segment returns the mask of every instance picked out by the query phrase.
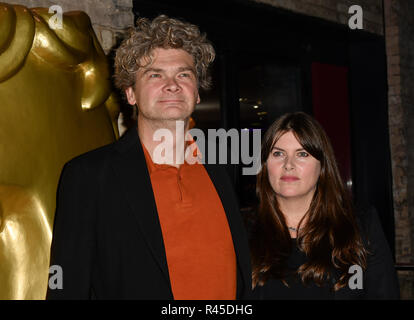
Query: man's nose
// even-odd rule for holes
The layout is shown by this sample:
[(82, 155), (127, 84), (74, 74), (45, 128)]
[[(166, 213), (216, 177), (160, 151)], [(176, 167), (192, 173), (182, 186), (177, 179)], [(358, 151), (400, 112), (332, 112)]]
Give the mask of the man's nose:
[(166, 83), (164, 88), (166, 91), (174, 93), (180, 91), (181, 89), (180, 85), (174, 77), (169, 77), (168, 79), (167, 77)]

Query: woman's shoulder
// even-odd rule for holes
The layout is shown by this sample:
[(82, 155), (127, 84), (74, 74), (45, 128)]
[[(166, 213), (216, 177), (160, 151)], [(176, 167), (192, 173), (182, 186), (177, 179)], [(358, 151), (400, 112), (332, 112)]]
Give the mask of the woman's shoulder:
[(252, 207), (246, 207), (241, 209), (241, 213), (244, 223), (246, 229), (249, 237), (250, 238), (255, 231), (257, 227), (257, 211), (255, 207), (251, 206)]
[(370, 205), (366, 204), (359, 204), (355, 206), (355, 213), (358, 225), (360, 229), (360, 233), (365, 246), (371, 254), (378, 255), (376, 254), (382, 255), (383, 253), (388, 256), (391, 251), (386, 237), (378, 214), (376, 208)]
[(365, 203), (358, 203), (354, 205), (354, 212), (358, 225), (363, 236), (369, 236), (371, 232), (379, 226), (381, 228), (379, 221), (377, 210), (372, 205)]
[(355, 207), (356, 218), (361, 229), (361, 235), (365, 246), (368, 252), (367, 259), (367, 268), (365, 281), (367, 290), (367, 299), (398, 299), (399, 295), (399, 287), (391, 249), (384, 232), (377, 211), (375, 207), (368, 205), (359, 205)]

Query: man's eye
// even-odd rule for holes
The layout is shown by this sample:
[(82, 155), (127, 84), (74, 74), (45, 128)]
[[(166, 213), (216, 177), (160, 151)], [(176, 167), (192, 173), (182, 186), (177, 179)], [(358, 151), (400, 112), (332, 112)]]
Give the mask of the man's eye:
[(300, 157), (307, 157), (310, 155), (306, 152), (302, 151), (303, 152), (299, 152), (298, 155)]
[(188, 73), (182, 73), (178, 75), (180, 76), (178, 77), (185, 77), (183, 78), (187, 77), (191, 77), (192, 76)]
[(160, 74), (150, 74), (150, 78), (157, 78), (161, 76)]

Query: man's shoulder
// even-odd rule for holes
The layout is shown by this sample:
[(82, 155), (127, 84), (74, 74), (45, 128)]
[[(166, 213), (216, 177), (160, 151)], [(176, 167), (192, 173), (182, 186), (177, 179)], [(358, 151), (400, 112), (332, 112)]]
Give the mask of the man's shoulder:
[(65, 167), (95, 167), (98, 165), (108, 161), (111, 156), (114, 152), (117, 141), (114, 142), (97, 148), (96, 148), (74, 157), (65, 164)]
[(80, 166), (89, 168), (94, 167), (98, 167), (105, 164), (111, 162), (116, 154), (124, 151), (128, 148), (136, 144), (134, 133), (129, 131), (124, 134), (121, 138), (109, 144), (104, 145), (91, 150), (76, 156), (67, 162), (65, 166), (70, 167), (78, 167)]

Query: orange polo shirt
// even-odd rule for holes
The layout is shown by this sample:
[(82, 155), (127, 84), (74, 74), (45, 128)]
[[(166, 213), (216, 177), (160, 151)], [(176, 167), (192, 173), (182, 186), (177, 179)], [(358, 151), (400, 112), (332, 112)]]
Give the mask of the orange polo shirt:
[(189, 164), (185, 162), (178, 168), (170, 165), (153, 163), (144, 145), (143, 147), (154, 194), (165, 247), (169, 273), (174, 299), (179, 300), (220, 299), (236, 299), (236, 258), (231, 234), (223, 206), (214, 186), (202, 164)]

